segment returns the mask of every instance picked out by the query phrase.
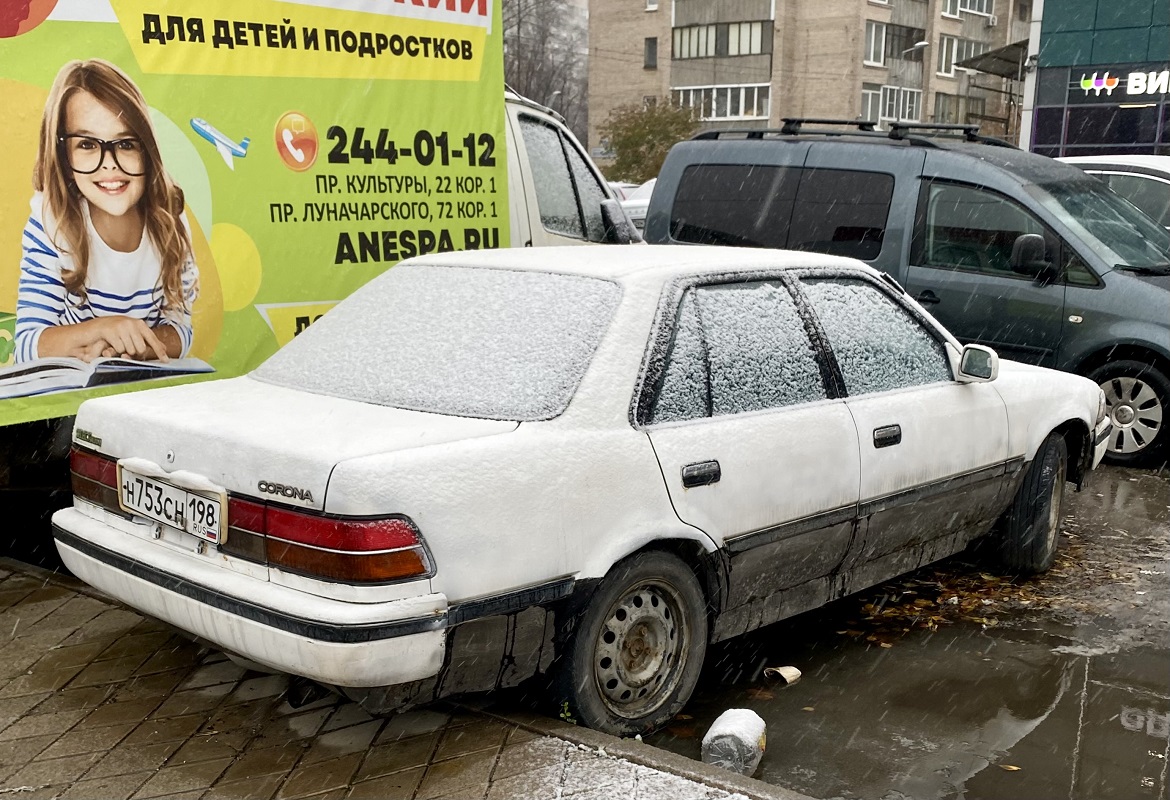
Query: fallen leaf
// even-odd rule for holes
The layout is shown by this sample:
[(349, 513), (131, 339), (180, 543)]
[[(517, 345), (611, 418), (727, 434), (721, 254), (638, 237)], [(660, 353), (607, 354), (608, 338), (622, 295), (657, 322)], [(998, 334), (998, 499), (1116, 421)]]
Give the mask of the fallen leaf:
[(811, 712), (815, 710), (814, 707), (810, 706), (806, 706), (801, 709), (803, 711), (807, 712)]
[(774, 693), (766, 689), (757, 687), (750, 687), (745, 691), (748, 697), (754, 700), (762, 700), (764, 701), (773, 700), (775, 697)]
[(881, 648), (891, 648), (894, 646), (890, 643), (886, 642), (881, 642), (880, 645)]
[(1000, 768), (1006, 771), (1017, 771), (1021, 770), (1021, 767), (1013, 765), (1008, 765), (1000, 764)]

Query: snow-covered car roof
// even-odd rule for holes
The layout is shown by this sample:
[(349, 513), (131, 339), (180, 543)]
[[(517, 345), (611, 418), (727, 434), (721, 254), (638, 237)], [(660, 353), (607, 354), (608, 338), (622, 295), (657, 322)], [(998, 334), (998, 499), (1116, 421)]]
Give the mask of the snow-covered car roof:
[(454, 252), (417, 257), (402, 264), (434, 265), (552, 272), (608, 279), (622, 283), (639, 276), (665, 281), (675, 275), (816, 267), (848, 267), (877, 273), (863, 262), (850, 258), (812, 253), (768, 249), (701, 247), (681, 245), (643, 246), (645, 247), (579, 246), (524, 248)]

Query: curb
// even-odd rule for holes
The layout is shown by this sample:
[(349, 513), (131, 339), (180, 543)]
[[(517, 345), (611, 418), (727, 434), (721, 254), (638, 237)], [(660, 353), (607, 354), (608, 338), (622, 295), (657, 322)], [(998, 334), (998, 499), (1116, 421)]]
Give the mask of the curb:
[(808, 796), (752, 778), (744, 776), (646, 744), (634, 739), (624, 739), (540, 715), (522, 712), (504, 714), (480, 708), (473, 704), (458, 704), (462, 709), (513, 724), (535, 733), (561, 739), (592, 750), (601, 750), (604, 754), (674, 775), (731, 793), (739, 793), (755, 800), (816, 800)]

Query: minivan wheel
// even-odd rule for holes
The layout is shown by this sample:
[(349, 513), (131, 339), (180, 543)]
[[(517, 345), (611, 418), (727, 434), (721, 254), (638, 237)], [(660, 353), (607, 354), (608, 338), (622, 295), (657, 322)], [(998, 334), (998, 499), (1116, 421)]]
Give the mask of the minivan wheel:
[(1119, 360), (1104, 365), (1093, 371), (1088, 377), (1098, 383), (1104, 393), (1113, 427), (1105, 459), (1110, 463), (1127, 466), (1144, 466), (1156, 464), (1165, 452), (1167, 438), (1165, 417), (1170, 407), (1170, 380), (1153, 365), (1131, 360)]
[(706, 603), (695, 573), (677, 557), (661, 551), (645, 551), (618, 563), (600, 584), (578, 624), (558, 677), (558, 699), (568, 704), (567, 712), (586, 726), (618, 736), (642, 735), (668, 722), (682, 709), (695, 687), (705, 653), (707, 634)]
[(1025, 475), (1014, 500), (999, 522), (996, 533), (1001, 565), (1012, 574), (1032, 574), (1046, 571), (1054, 563), (1059, 540), (1059, 531), (1065, 484), (1067, 477), (1067, 447), (1064, 439), (1059, 433), (1050, 433), (1041, 444)]

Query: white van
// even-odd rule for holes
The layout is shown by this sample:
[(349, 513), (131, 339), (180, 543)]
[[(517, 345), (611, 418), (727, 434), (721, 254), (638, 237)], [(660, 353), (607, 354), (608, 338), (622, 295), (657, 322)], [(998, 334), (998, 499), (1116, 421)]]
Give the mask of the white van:
[(556, 113), (508, 90), (505, 94), (511, 233), (512, 247), (600, 243), (627, 244), (641, 239), (627, 219), (610, 187), (579, 142)]

